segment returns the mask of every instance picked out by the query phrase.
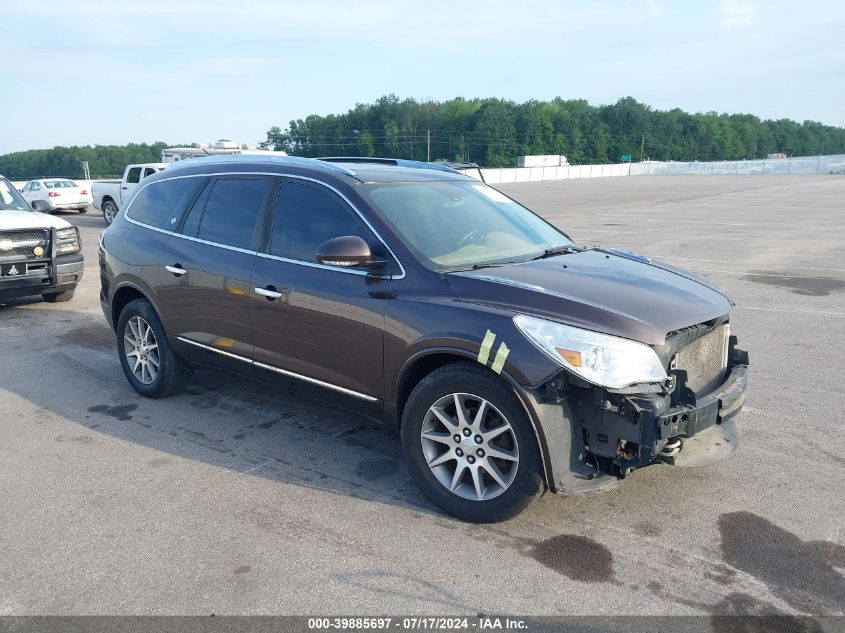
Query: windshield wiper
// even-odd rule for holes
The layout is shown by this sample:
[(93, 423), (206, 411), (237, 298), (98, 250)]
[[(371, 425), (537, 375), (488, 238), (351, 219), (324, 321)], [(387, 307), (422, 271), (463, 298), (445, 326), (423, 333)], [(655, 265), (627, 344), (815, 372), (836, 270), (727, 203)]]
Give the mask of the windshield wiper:
[(480, 269), (497, 267), (520, 263), (526, 260), (508, 260), (506, 261), (498, 261), (486, 263), (474, 264), (473, 263), (472, 270), (478, 270)]
[(562, 245), (547, 249), (544, 250), (543, 253), (537, 255), (531, 258), (531, 260), (535, 260), (542, 259), (564, 254), (568, 254), (583, 251), (584, 249), (571, 244), (567, 245)]

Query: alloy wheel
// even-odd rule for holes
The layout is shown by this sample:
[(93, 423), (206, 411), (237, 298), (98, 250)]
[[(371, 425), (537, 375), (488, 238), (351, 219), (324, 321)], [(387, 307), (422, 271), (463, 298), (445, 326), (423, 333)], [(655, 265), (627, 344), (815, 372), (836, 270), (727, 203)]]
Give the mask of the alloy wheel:
[(103, 210), (105, 219), (107, 224), (111, 224), (113, 221), (116, 214), (116, 209), (112, 202), (108, 202), (104, 204)]
[(437, 480), (451, 492), (463, 498), (476, 501), (489, 500), (505, 492), (514, 480), (519, 464), (519, 452), (516, 436), (511, 425), (504, 415), (490, 402), (478, 396), (465, 393), (453, 393), (440, 398), (428, 409), (421, 428), (422, 450), (428, 465)]
[(143, 384), (150, 385), (155, 381), (160, 369), (160, 358), (157, 340), (149, 323), (140, 316), (133, 316), (128, 321), (124, 332), (125, 356), (135, 378)]

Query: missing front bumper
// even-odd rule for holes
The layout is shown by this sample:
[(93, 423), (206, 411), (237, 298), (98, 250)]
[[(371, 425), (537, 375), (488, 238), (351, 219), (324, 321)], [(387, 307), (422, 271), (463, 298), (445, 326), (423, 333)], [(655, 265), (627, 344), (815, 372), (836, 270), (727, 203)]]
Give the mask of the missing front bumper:
[(657, 422), (659, 437), (666, 439), (673, 437), (692, 437), (715, 425), (722, 424), (732, 419), (741, 409), (745, 401), (747, 389), (747, 367), (740, 365), (733, 368), (724, 383), (714, 391), (698, 400), (695, 405), (683, 405), (669, 409), (657, 418)]

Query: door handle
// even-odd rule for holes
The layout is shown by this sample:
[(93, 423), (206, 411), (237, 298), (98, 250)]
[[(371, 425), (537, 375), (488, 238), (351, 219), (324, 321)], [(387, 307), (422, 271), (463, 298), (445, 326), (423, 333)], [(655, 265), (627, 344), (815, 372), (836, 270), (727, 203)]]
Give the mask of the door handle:
[(277, 291), (275, 287), (270, 285), (265, 288), (261, 288), (257, 287), (254, 289), (256, 293), (268, 299), (269, 301), (273, 301), (281, 297), (282, 297), (282, 293)]
[(124, 190), (128, 189), (128, 186), (123, 186), (120, 188)]
[(180, 265), (178, 264), (174, 266), (166, 265), (165, 269), (173, 274), (178, 277), (183, 275), (188, 271)]

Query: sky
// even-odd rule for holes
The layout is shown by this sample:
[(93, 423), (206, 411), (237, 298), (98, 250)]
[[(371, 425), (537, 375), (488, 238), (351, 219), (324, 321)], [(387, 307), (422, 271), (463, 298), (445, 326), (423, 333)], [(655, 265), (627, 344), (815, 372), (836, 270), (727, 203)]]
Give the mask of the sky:
[(600, 105), (629, 95), (657, 109), (681, 108), (693, 112), (748, 112), (764, 118), (789, 118), (845, 126), (845, 3), (841, 0), (546, 0), (425, 0), (297, 0), (144, 0), (136, 3), (113, 0), (0, 0), (3, 28), (0, 70), (0, 154), (32, 148), (137, 142), (203, 142), (226, 138), (253, 145), (265, 139), (268, 128), (313, 114), (340, 113), (387, 94), (440, 101), (456, 97), (499, 97), (520, 102), (531, 99), (581, 98)]

